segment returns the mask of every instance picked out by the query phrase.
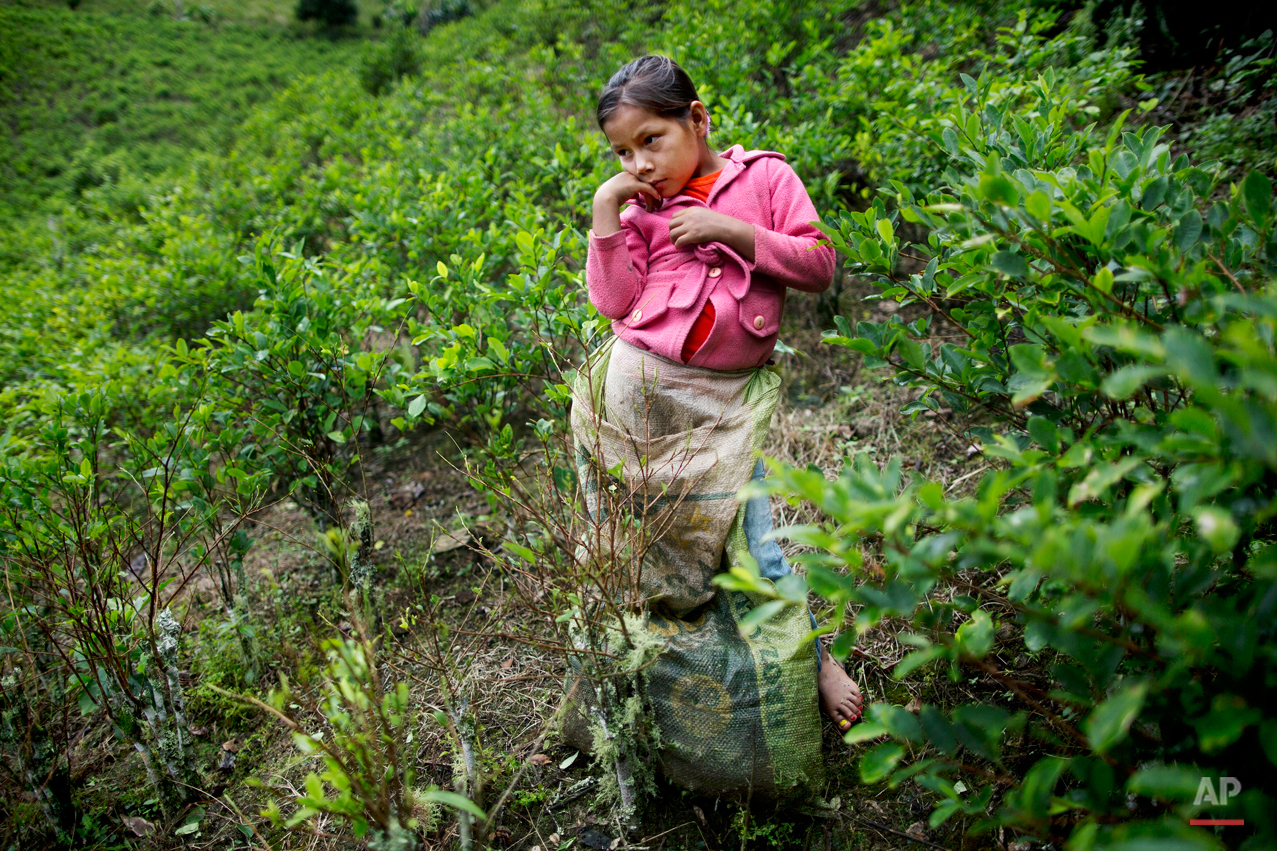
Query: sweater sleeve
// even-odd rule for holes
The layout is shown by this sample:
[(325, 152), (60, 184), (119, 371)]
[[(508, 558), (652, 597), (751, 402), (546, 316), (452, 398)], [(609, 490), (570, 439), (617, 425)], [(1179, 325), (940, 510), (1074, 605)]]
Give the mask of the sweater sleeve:
[(648, 246), (641, 232), (622, 217), (622, 230), (604, 237), (598, 237), (590, 230), (586, 269), (586, 277), (589, 299), (601, 314), (611, 319), (618, 319), (626, 315), (642, 291), (646, 278), (648, 255)]
[(816, 246), (825, 236), (812, 222), (818, 219), (816, 210), (801, 180), (789, 165), (779, 160), (768, 160), (773, 230), (755, 225), (755, 270), (795, 289), (811, 292), (823, 292), (832, 282), (836, 258), (836, 251), (830, 245)]

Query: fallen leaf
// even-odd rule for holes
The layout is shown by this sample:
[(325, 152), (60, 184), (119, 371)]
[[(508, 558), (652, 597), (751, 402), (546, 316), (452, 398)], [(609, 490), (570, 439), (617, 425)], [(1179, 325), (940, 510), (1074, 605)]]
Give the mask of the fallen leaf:
[(909, 826), (905, 832), (916, 838), (925, 839), (927, 835), (926, 824), (920, 821)]
[(552, 763), (552, 759), (547, 755), (543, 753), (538, 753), (529, 758), (529, 762), (534, 765), (545, 766)]
[(208, 732), (207, 727), (201, 726), (188, 726), (188, 730), (192, 736), (201, 737), (206, 736)]
[(550, 843), (556, 845), (560, 844), (561, 838), (558, 833), (552, 833), (548, 838)]
[(907, 711), (917, 715), (922, 707), (922, 703), (918, 697), (914, 697), (907, 706)]
[(573, 764), (580, 754), (580, 752), (576, 751), (560, 763), (559, 767), (561, 770), (565, 770)]
[(153, 824), (140, 817), (128, 816), (122, 816), (122, 821), (127, 828), (136, 836), (143, 837), (155, 832), (156, 828)]
[(702, 826), (708, 826), (707, 819), (703, 810), (697, 805), (693, 805), (692, 808), (694, 814)]
[(226, 751), (233, 754), (239, 752), (240, 744), (237, 740), (233, 739), (225, 741), (221, 746), (222, 750)]
[(504, 670), (509, 670), (512, 666), (514, 662), (513, 655), (505, 660), (500, 664), (500, 668)]

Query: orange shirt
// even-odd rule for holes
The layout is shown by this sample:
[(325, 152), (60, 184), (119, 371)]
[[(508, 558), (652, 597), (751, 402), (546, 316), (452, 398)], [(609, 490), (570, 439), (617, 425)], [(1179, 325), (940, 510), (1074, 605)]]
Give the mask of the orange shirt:
[(681, 192), (697, 199), (703, 202), (707, 202), (709, 194), (714, 184), (721, 173), (721, 169), (711, 174), (700, 177), (695, 177), (691, 178), (681, 191)]
[[(713, 304), (707, 301), (701, 313), (694, 322), (682, 347), (681, 358), (685, 364), (705, 343), (714, 324), (715, 312)], [(692, 177), (681, 191), (685, 194), (706, 203), (710, 192), (722, 170), (700, 177)]]

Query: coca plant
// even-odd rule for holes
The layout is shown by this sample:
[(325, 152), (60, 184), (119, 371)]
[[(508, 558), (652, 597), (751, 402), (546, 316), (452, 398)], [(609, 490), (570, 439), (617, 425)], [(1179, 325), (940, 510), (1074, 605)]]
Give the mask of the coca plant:
[(397, 369), (399, 364), (374, 345), (373, 337), (395, 338), (401, 320), (396, 311), (403, 300), (381, 297), (376, 264), (328, 264), (275, 248), (268, 237), (258, 241), (254, 255), (240, 259), (254, 269), (261, 289), (253, 311), (238, 311), (213, 324), (206, 337), (190, 348), (180, 340), (175, 350), (177, 360), (204, 375), (223, 414), (218, 422), (239, 431), (240, 453), (247, 468), (264, 472), (299, 500), (323, 530), (341, 525), (342, 505), (362, 493), (359, 446), (361, 440), (380, 441), (381, 428), (376, 405), (376, 387), (385, 373)]
[[(901, 640), (914, 648), (893, 670), (899, 680), (933, 671), (968, 680), (970, 701), (954, 707), (925, 702), (916, 714), (886, 703), (873, 703), (848, 742), (885, 738), (860, 757), (861, 779), (895, 785), (911, 779), (936, 793), (933, 827), (961, 814), (976, 832), (997, 827), (1073, 849), (1271, 847), (1277, 828), (1277, 524), (1277, 250), (1271, 182), (1258, 172), (1231, 186), (1169, 150), (1160, 128), (1123, 129), (1125, 113), (1106, 134), (1073, 127), (1048, 75), (1033, 82), (1034, 108), (1012, 112), (978, 82), (932, 137), (951, 157), (942, 185), (924, 198), (895, 183), (866, 211), (846, 214), (828, 229), (853, 270), (903, 307), (884, 322), (839, 320), (825, 342), (848, 349), (919, 394), (912, 411), (931, 409), (981, 446), (988, 468), (968, 493), (904, 472), (898, 457), (880, 467), (864, 456), (848, 462), (833, 482), (817, 471), (777, 466), (770, 488), (820, 507), (823, 522), (782, 531), (812, 550), (801, 557), (811, 590), (837, 604), (856, 603), (855, 624), (836, 641), (835, 656), (848, 654), (857, 637), (889, 617), (908, 623)], [(1244, 819), (1219, 833), (1187, 823), (1191, 818)], [(1220, 790), (1223, 777), (1234, 777), (1242, 790), (1225, 801), (1198, 789)]]
[[(30, 441), (0, 445), (0, 562), (7, 594), (6, 631), (21, 636), (21, 648), (4, 648), (17, 655), (12, 681), (4, 685), (7, 716), (28, 719), (27, 736), (55, 728), (37, 717), (59, 710), (43, 702), (76, 699), (83, 715), (103, 714), (116, 738), (135, 748), (168, 816), (173, 815), (201, 784), (187, 720), (179, 651), (180, 625), (172, 610), (198, 574), (241, 560), (251, 543), (240, 526), (259, 503), (264, 478), (240, 465), (237, 430), (209, 428), (215, 414), (197, 397), (189, 409), (174, 408), (173, 420), (144, 435), (115, 424), (119, 388), (108, 386), (62, 399), (43, 399), (44, 428)], [(28, 739), (8, 758), (32, 764), (45, 743)], [(55, 763), (46, 778), (25, 777), (37, 800), (48, 800)]]

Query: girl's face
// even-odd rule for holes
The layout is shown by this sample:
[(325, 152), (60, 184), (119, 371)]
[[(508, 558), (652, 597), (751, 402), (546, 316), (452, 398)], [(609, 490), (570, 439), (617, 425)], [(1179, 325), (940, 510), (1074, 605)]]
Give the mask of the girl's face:
[(713, 159), (704, 141), (708, 124), (706, 109), (698, 100), (691, 104), (691, 115), (683, 121), (659, 116), (643, 108), (630, 104), (622, 104), (605, 123), (603, 129), (624, 170), (658, 191), (662, 198), (673, 197), (699, 171), (707, 153)]

